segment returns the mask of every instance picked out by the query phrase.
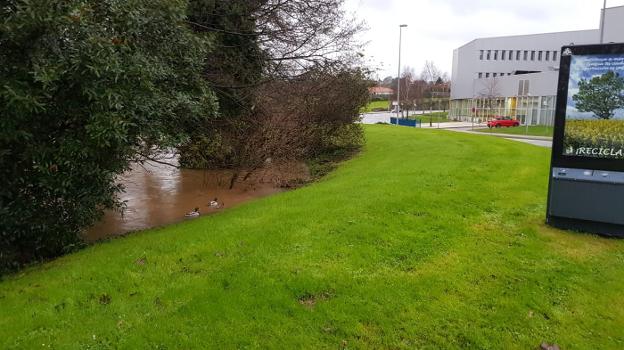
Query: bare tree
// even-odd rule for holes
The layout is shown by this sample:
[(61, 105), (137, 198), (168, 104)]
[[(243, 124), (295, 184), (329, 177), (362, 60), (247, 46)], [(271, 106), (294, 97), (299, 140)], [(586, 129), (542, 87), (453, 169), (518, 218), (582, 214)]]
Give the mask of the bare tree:
[(267, 73), (274, 76), (289, 77), (303, 74), (311, 68), (335, 66), (356, 61), (361, 57), (360, 50), (362, 46), (356, 39), (356, 35), (364, 29), (364, 24), (348, 17), (344, 9), (344, 0), (265, 0), (264, 4), (254, 14), (258, 28), (257, 32), (260, 44), (267, 54), (269, 63), (267, 67)]
[(442, 75), (442, 74), (440, 70), (435, 64), (433, 61), (426, 61), (422, 71), (421, 74), (421, 79), (429, 83), (433, 83), (437, 81)]
[(442, 72), (440, 70), (433, 61), (426, 61), (421, 74), (421, 79), (427, 83), (429, 87), (430, 106), (430, 126), (432, 126), (433, 114), (434, 97), (433, 88), (438, 80), (442, 76)]
[[(357, 103), (362, 105), (366, 102), (335, 88), (354, 83), (354, 69), (361, 61), (361, 45), (356, 35), (365, 28), (363, 24), (351, 18), (344, 10), (344, 0), (189, 0), (189, 25), (197, 32), (210, 34), (215, 50), (206, 57), (206, 78), (215, 92), (219, 101), (220, 117), (197, 130), (190, 141), (180, 149), (186, 154), (182, 159), (186, 165), (196, 167), (219, 167), (256, 169), (267, 158), (287, 158), (310, 154), (300, 142), (316, 142), (329, 126), (328, 113), (324, 114), (325, 120), (314, 125), (318, 126), (310, 136), (310, 125), (295, 119), (304, 117), (321, 106)], [(348, 110), (349, 126), (357, 120), (360, 105), (352, 111)], [(337, 123), (330, 132), (346, 129), (343, 124)], [(326, 95), (323, 91), (331, 91), (335, 95)], [(269, 99), (279, 110), (272, 109)], [(335, 106), (336, 111), (346, 113)], [(350, 86), (353, 91), (362, 92)]]
[(451, 80), (448, 72), (444, 72), (440, 77), (444, 83), (450, 83)]
[(484, 107), (486, 107), (488, 112), (486, 118), (491, 118), (494, 102), (497, 98), (501, 96), (499, 85), (499, 80), (495, 77), (491, 78), (481, 80), (482, 88), (479, 92), (479, 97), (483, 99), (485, 103)]
[(222, 114), (228, 117), (246, 115), (254, 104), (253, 97), (256, 89), (261, 85), (275, 81), (306, 76), (306, 72), (317, 69), (328, 69), (351, 68), (360, 64), (363, 57), (361, 53), (362, 44), (355, 36), (365, 29), (364, 24), (353, 19), (344, 10), (344, 0), (190, 0), (188, 21), (195, 32), (210, 33), (215, 49), (207, 56), (205, 76), (217, 94)]
[(413, 81), (410, 87), (410, 95), (414, 103), (414, 107), (416, 110), (420, 107), (423, 111), (427, 103), (427, 95), (429, 88), (429, 84), (425, 81), (421, 79)]
[(412, 91), (411, 90), (412, 85), (416, 76), (414, 69), (411, 67), (407, 66), (403, 68), (401, 80), (400, 82), (401, 86), (401, 90), (406, 92), (402, 95), (402, 99), (399, 103), (402, 115), (406, 110), (406, 115), (403, 115), (403, 117), (409, 117), (409, 111), (414, 107)]

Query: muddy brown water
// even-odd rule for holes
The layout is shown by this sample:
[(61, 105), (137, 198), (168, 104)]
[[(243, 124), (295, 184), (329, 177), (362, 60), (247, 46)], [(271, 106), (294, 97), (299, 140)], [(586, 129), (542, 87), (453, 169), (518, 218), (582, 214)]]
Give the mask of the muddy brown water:
[[(130, 171), (120, 176), (119, 180), (125, 187), (125, 191), (118, 197), (127, 204), (123, 212), (107, 211), (101, 221), (85, 232), (85, 239), (90, 242), (122, 235), (136, 231), (194, 219), (184, 216), (198, 206), (201, 216), (213, 214), (255, 199), (265, 197), (291, 188), (296, 184), (309, 181), (308, 170), (304, 164), (290, 164), (272, 165), (256, 171), (246, 179), (242, 179), (247, 173), (243, 171), (239, 180), (235, 182), (234, 187), (230, 190), (230, 184), (234, 171), (228, 170), (197, 170), (181, 169), (156, 163), (147, 163), (140, 165), (134, 165)], [(218, 209), (210, 208), (209, 204), (215, 197), (224, 207)]]

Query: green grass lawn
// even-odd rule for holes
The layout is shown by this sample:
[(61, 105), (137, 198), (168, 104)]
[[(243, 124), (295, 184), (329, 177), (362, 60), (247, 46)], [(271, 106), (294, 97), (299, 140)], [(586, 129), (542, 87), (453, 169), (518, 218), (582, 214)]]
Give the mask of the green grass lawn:
[(511, 127), (491, 128), (493, 129), (488, 128), (478, 129), (474, 131), (489, 133), (497, 133), (515, 135), (520, 135), (543, 136), (552, 137), (554, 129), (552, 126), (529, 126), (527, 134), (527, 126), (521, 126), (517, 127)]
[(371, 101), (369, 104), (364, 107), (360, 109), (360, 113), (367, 113), (371, 112), (375, 109), (384, 109), (386, 112), (389, 108), (389, 101)]
[(448, 119), (448, 112), (434, 112), (432, 113), (418, 114), (410, 116), (410, 119), (414, 119), (419, 120), (424, 124), (429, 123), (430, 121), (434, 123), (444, 123), (452, 121)]
[(367, 144), (363, 153), (314, 185), (253, 202), (212, 216), (103, 243), (55, 261), (23, 271), (0, 282), (0, 348), (5, 349), (190, 349), (194, 348), (369, 349), (535, 349), (541, 342), (558, 343), (562, 349), (624, 349), (624, 242), (552, 229), (544, 226), (549, 150), (511, 141), (468, 134), (374, 125), (366, 128)]

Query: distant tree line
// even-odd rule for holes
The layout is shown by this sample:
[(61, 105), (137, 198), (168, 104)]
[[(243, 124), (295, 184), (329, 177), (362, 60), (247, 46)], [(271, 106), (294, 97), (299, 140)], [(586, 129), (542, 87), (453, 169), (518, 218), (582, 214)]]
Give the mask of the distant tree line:
[(413, 110), (441, 110), (445, 111), (448, 109), (450, 92), (450, 80), (447, 73), (443, 73), (432, 61), (426, 61), (420, 74), (417, 74), (414, 68), (407, 66), (402, 69), (401, 78), (393, 77), (388, 77), (378, 83), (381, 86), (388, 87), (395, 90), (395, 94), (391, 97), (393, 101), (397, 101), (397, 96), (396, 91), (399, 84), (401, 85), (401, 109), (405, 114)]
[(179, 149), (182, 165), (201, 168), (214, 167), (243, 168), (251, 172), (268, 158), (302, 159), (340, 148), (359, 147), (362, 137), (361, 129), (352, 123), (357, 120), (359, 107), (366, 102), (366, 72), (358, 68), (358, 45), (353, 37), (362, 27), (346, 17), (340, 0), (50, 0), (42, 1), (0, 0), (0, 219), (0, 272), (71, 251), (82, 245), (81, 232), (100, 218), (104, 209), (119, 209), (117, 176), (130, 168), (130, 164), (150, 159), (160, 150)]

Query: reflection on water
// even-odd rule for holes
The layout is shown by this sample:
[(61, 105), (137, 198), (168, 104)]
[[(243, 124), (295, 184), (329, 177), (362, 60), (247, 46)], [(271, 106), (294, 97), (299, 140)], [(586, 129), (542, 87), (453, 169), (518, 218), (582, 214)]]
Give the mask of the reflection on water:
[[(186, 220), (185, 214), (198, 206), (202, 215), (214, 213), (253, 199), (267, 196), (282, 190), (280, 185), (281, 175), (275, 176), (275, 170), (261, 170), (246, 180), (237, 182), (232, 190), (228, 189), (233, 171), (194, 170), (178, 169), (170, 166), (153, 163), (139, 165), (135, 165), (132, 170), (120, 177), (120, 181), (125, 185), (125, 192), (120, 195), (120, 199), (126, 202), (127, 206), (123, 213), (108, 211), (102, 221), (86, 231), (85, 237), (89, 242), (138, 230), (160, 226)], [(224, 209), (209, 208), (209, 204), (215, 197), (224, 205)], [(306, 170), (299, 167), (296, 174), (290, 174), (286, 176), (306, 177)], [(288, 169), (293, 169), (291, 164)]]

